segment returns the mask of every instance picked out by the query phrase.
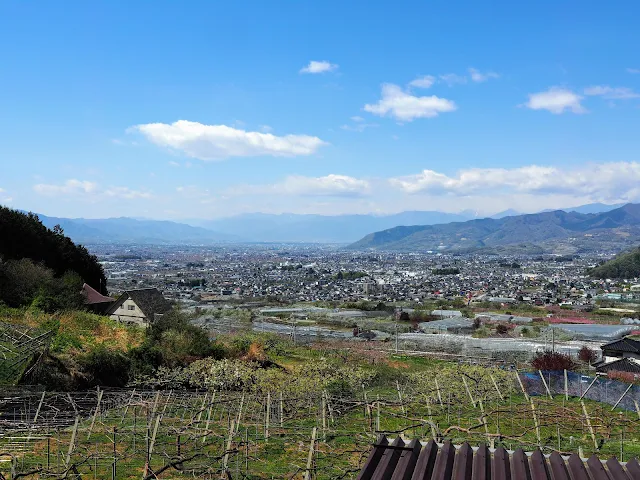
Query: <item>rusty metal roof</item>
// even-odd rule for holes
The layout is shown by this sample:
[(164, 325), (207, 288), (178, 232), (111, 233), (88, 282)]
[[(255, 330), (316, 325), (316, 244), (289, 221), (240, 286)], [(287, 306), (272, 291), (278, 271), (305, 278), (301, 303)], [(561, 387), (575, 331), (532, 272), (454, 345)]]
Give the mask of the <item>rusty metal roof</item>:
[(467, 442), (457, 447), (448, 441), (443, 444), (438, 444), (432, 440), (423, 446), (417, 439), (407, 443), (399, 437), (390, 443), (386, 436), (380, 436), (374, 445), (357, 480), (554, 480), (629, 480), (640, 479), (640, 464), (634, 459), (626, 463), (620, 463), (615, 457), (603, 462), (595, 455), (584, 461), (576, 453), (566, 458), (555, 452), (547, 457), (539, 450), (527, 454), (521, 449), (510, 452), (501, 447), (490, 450), (485, 444), (473, 449)]

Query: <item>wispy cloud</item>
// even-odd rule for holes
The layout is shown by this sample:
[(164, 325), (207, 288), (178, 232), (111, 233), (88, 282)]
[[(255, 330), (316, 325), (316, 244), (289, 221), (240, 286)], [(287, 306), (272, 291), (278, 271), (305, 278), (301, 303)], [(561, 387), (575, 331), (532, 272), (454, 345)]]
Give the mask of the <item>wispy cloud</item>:
[(356, 197), (364, 196), (370, 193), (371, 187), (370, 183), (366, 180), (356, 178), (348, 176), (335, 174), (331, 174), (321, 177), (309, 177), (297, 175), (292, 175), (279, 182), (273, 184), (257, 185), (240, 185), (227, 189), (225, 194), (230, 195), (278, 195), (311, 196)]
[(13, 198), (9, 196), (6, 190), (2, 188), (0, 188), (0, 203), (2, 203), (7, 204), (12, 202), (13, 200)]
[(474, 68), (469, 68), (469, 73), (472, 81), (477, 83), (484, 82), (490, 79), (496, 79), (500, 77), (500, 75), (494, 72), (490, 71), (483, 73), (478, 70)]
[(137, 199), (144, 198), (148, 199), (152, 197), (151, 193), (120, 186), (115, 186), (104, 188), (100, 187), (97, 183), (85, 180), (69, 179), (61, 184), (48, 184), (40, 183), (33, 186), (33, 190), (40, 195), (51, 197), (63, 197), (67, 196), (80, 197), (88, 197), (96, 199), (105, 198)]
[(434, 95), (430, 96), (415, 96), (402, 90), (402, 88), (393, 84), (382, 84), (382, 97), (376, 104), (365, 104), (364, 110), (378, 116), (389, 116), (394, 118), (399, 121), (408, 122), (420, 118), (426, 118), (435, 117), (442, 113), (455, 111), (457, 107), (454, 102)]
[(567, 89), (559, 87), (550, 87), (547, 91), (529, 94), (529, 100), (523, 105), (532, 110), (546, 110), (554, 114), (561, 114), (568, 111), (578, 114), (582, 113), (586, 113), (587, 110), (582, 106), (581, 101), (583, 97)]
[(634, 74), (640, 74), (640, 69), (638, 68), (628, 68), (625, 70), (629, 73)]
[(439, 75), (439, 79), (450, 86), (452, 86), (456, 84), (463, 84), (467, 83), (467, 77), (452, 73), (448, 73), (450, 74), (445, 74)]
[(317, 74), (331, 72), (336, 70), (340, 67), (336, 64), (334, 64), (327, 61), (310, 61), (308, 65), (302, 68), (298, 73), (307, 74)]
[(247, 157), (264, 156), (285, 157), (302, 156), (314, 154), (322, 146), (327, 144), (319, 138), (308, 135), (291, 135), (277, 136), (270, 133), (255, 132), (238, 129), (224, 125), (207, 125), (192, 121), (180, 120), (172, 124), (156, 123), (137, 125), (130, 128), (127, 132), (139, 132), (154, 144), (180, 152), (190, 157), (206, 160), (220, 160), (231, 157)]
[(436, 78), (431, 75), (426, 75), (417, 78), (413, 80), (409, 83), (409, 86), (427, 89), (431, 87), (436, 82)]
[(584, 94), (590, 96), (600, 96), (606, 99), (613, 100), (617, 100), (639, 98), (640, 94), (627, 87), (613, 87), (606, 85), (599, 85), (595, 86), (591, 86), (584, 89)]
[(637, 198), (640, 193), (640, 162), (612, 162), (568, 168), (532, 165), (509, 169), (499, 168), (474, 168), (458, 171), (454, 176), (427, 169), (418, 174), (390, 179), (390, 184), (409, 194), (447, 194), (461, 197), (486, 193), (490, 191), (494, 194), (534, 194), (545, 195), (552, 194), (567, 195), (592, 198), (596, 201), (602, 201)]

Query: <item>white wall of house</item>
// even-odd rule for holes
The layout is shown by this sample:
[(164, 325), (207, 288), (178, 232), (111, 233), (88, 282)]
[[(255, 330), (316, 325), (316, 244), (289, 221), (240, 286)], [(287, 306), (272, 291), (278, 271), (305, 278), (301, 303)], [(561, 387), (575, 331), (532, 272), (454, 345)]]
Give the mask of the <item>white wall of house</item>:
[(622, 356), (617, 357), (611, 356), (604, 356), (603, 358), (606, 363), (618, 360), (625, 358), (628, 358), (638, 363), (640, 363), (640, 355), (634, 353), (626, 352), (622, 352)]
[(147, 325), (148, 320), (140, 309), (132, 299), (128, 298), (118, 307), (114, 313), (110, 315), (110, 318), (125, 323), (132, 323), (140, 325)]

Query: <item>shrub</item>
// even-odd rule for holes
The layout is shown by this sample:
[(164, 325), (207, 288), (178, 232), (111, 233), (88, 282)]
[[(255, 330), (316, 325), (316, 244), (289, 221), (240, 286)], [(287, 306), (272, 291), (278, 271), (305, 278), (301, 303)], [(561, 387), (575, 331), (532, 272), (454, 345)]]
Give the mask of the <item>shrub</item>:
[(129, 379), (129, 370), (131, 362), (128, 357), (121, 353), (116, 351), (112, 351), (102, 346), (98, 346), (80, 359), (80, 363), (84, 371), (89, 376), (89, 384), (93, 386), (97, 385), (113, 387), (122, 387), (126, 385)]
[(594, 362), (596, 360), (597, 356), (596, 352), (585, 345), (579, 350), (578, 354), (578, 358), (582, 361), (590, 364)]
[(543, 352), (538, 352), (531, 363), (532, 367), (537, 370), (555, 371), (562, 370), (573, 370), (576, 368), (576, 364), (570, 356), (557, 352), (553, 352), (548, 350)]
[(500, 334), (504, 334), (508, 333), (509, 329), (507, 325), (502, 324), (498, 324), (496, 327), (496, 333)]
[(613, 370), (606, 373), (609, 379), (617, 380), (621, 381), (625, 383), (635, 383), (637, 380), (637, 376), (630, 372), (617, 371)]

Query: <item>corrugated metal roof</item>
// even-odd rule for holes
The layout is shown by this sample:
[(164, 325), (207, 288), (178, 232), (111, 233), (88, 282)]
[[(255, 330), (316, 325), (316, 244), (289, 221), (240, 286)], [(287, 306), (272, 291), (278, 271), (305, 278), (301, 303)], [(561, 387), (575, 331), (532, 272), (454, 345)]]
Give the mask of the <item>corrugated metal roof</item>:
[(450, 441), (440, 445), (431, 440), (424, 446), (416, 439), (407, 443), (399, 437), (390, 444), (386, 436), (380, 436), (373, 447), (357, 480), (548, 480), (629, 480), (640, 479), (640, 464), (634, 459), (623, 465), (613, 457), (604, 463), (595, 455), (585, 461), (575, 454), (566, 458), (555, 452), (546, 457), (539, 449), (529, 454), (520, 449), (510, 452), (501, 447), (491, 450), (484, 445), (473, 449), (467, 442), (456, 448)]

